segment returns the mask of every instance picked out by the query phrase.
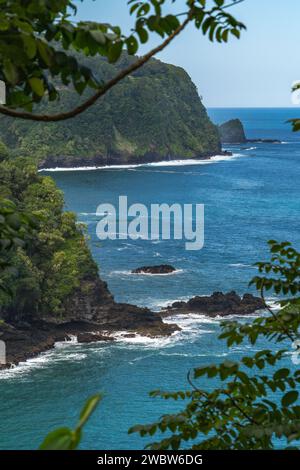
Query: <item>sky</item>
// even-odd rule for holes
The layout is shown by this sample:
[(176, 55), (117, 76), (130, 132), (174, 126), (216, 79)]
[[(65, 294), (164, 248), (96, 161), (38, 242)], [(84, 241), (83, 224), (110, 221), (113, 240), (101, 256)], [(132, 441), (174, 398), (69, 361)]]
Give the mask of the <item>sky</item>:
[[(166, 62), (183, 67), (189, 74), (196, 85), (205, 105), (209, 107), (295, 107), (291, 98), (291, 85), (300, 78), (299, 48), (300, 40), (299, 20), (300, 16), (300, 0), (245, 0), (244, 2), (231, 8), (231, 12), (238, 19), (245, 23), (247, 27), (240, 40), (233, 38), (226, 44), (212, 43), (191, 25), (170, 45), (156, 57)], [(134, 25), (134, 17), (129, 16), (127, 0), (76, 0), (75, 3), (78, 7), (77, 20), (91, 20), (111, 23), (122, 27), (127, 34)], [(157, 38), (141, 49), (140, 53), (144, 52), (157, 43)], [(178, 11), (184, 11), (184, 0), (177, 0)]]

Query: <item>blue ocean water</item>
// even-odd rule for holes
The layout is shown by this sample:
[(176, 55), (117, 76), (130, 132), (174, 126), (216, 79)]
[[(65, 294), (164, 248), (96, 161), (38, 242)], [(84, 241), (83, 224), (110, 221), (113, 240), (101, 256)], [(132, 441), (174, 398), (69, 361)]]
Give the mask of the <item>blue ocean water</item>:
[[(209, 294), (215, 291), (235, 290), (240, 293), (251, 291), (247, 285), (256, 272), (252, 264), (267, 257), (267, 239), (289, 240), (300, 248), (299, 202), (300, 198), (300, 134), (293, 134), (286, 120), (298, 114), (292, 109), (210, 109), (209, 113), (214, 122), (220, 123), (232, 118), (240, 118), (244, 123), (248, 138), (274, 138), (282, 140), (282, 144), (250, 144), (227, 147), (234, 155), (228, 158), (216, 158), (209, 162), (164, 164), (90, 171), (65, 171), (49, 172), (64, 192), (67, 209), (75, 211), (81, 221), (87, 224), (93, 256), (99, 265), (101, 274), (118, 301), (125, 301), (157, 309), (175, 300), (188, 298), (197, 294)], [(182, 325), (183, 331), (168, 339), (121, 339), (112, 345), (102, 344), (85, 345), (61, 344), (56, 349), (12, 370), (0, 373), (0, 391), (2, 399), (0, 414), (0, 449), (17, 449), (36, 448), (45, 434), (53, 428), (75, 422), (78, 411), (86, 397), (100, 390), (104, 392), (105, 398), (86, 429), (82, 447), (89, 449), (126, 449), (141, 448), (148, 442), (135, 435), (128, 436), (127, 431), (132, 424), (155, 421), (161, 414), (178, 409), (179, 404), (148, 398), (148, 391), (159, 388), (169, 390), (187, 388), (186, 375), (188, 369), (199, 364), (215, 362), (225, 357), (236, 358), (253, 347), (246, 345), (228, 350), (217, 338), (220, 323), (198, 316), (183, 316), (172, 320)], [(152, 203), (205, 203), (205, 247), (200, 251), (185, 251), (184, 241), (115, 240), (99, 242), (94, 231), (99, 218), (95, 214), (99, 203), (111, 203), (117, 205), (119, 195), (127, 195), (129, 204), (139, 202), (148, 206)], [(179, 270), (177, 274), (162, 277), (130, 275), (130, 270), (141, 265), (171, 263)]]

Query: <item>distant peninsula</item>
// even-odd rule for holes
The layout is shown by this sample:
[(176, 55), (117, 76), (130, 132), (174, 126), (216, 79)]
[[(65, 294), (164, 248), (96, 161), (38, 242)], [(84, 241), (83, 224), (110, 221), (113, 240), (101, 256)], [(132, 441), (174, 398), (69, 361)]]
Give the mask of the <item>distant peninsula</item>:
[[(18, 154), (33, 157), (41, 168), (97, 166), (143, 163), (177, 159), (208, 158), (221, 153), (221, 142), (217, 126), (212, 123), (200, 98), (196, 87), (184, 69), (153, 59), (141, 69), (132, 74), (89, 109), (81, 115), (68, 121), (56, 123), (45, 123), (20, 121), (4, 116), (0, 116), (0, 139)], [(80, 62), (93, 69), (94, 74), (105, 81), (137, 59), (124, 54), (118, 63), (113, 65), (98, 57), (80, 57)], [(60, 86), (61, 98), (58, 103), (47, 105), (48, 112), (70, 109), (78, 105), (78, 96), (71, 86)], [(41, 104), (39, 108), (46, 112), (45, 105)], [(88, 96), (84, 94), (79, 100), (83, 100)]]
[(281, 141), (277, 139), (247, 139), (243, 124), (239, 119), (233, 119), (224, 123), (219, 126), (219, 133), (222, 144), (233, 144), (256, 143), (281, 143)]

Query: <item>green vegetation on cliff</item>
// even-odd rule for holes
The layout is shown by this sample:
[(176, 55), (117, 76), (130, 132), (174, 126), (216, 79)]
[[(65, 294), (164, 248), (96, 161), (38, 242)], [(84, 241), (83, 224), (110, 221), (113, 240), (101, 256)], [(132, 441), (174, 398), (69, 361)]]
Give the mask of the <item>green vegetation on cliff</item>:
[[(153, 59), (141, 69), (130, 76), (112, 90), (92, 107), (80, 116), (65, 122), (51, 123), (34, 123), (0, 116), (0, 136), (6, 144), (15, 149), (24, 156), (33, 155), (42, 165), (53, 166), (65, 166), (132, 162), (179, 158), (201, 157), (220, 152), (220, 141), (217, 129), (211, 122), (200, 99), (195, 86), (186, 72), (181, 68), (163, 63)], [(106, 81), (136, 58), (124, 54), (117, 64), (109, 64), (106, 60), (99, 58), (80, 58), (81, 62), (93, 69), (96, 76)], [(68, 87), (61, 86), (61, 102), (53, 104), (51, 110), (60, 111), (70, 109), (78, 104), (78, 95)]]
[[(29, 213), (36, 217), (37, 222), (36, 231), (28, 244), (16, 243), (9, 254), (9, 267), (1, 270), (0, 283), (10, 288), (0, 291), (0, 317), (19, 318), (30, 318), (38, 312), (39, 316), (56, 315), (60, 316), (64, 314), (66, 303), (70, 298), (75, 290), (85, 288), (88, 280), (94, 280), (97, 276), (97, 267), (92, 259), (81, 227), (77, 225), (75, 215), (70, 212), (63, 212), (63, 195), (51, 178), (40, 176), (37, 172), (35, 164), (28, 158), (12, 158), (7, 157), (0, 164), (0, 198), (7, 198), (17, 210), (17, 214)], [(14, 214), (15, 218), (19, 216)]]

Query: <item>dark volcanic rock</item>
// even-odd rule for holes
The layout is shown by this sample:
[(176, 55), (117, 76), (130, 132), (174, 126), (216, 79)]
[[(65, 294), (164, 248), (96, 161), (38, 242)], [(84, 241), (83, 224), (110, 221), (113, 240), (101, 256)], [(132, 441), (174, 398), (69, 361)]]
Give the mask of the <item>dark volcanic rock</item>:
[[(58, 341), (68, 341), (71, 335), (77, 336), (80, 343), (88, 343), (100, 341), (114, 341), (113, 337), (99, 332), (99, 324), (84, 322), (72, 322), (56, 325), (43, 322), (31, 325), (31, 330), (22, 330), (12, 325), (1, 324), (0, 329), (0, 340), (4, 341), (6, 345), (6, 365), (0, 365), (0, 369), (25, 361), (36, 356), (41, 353), (53, 348)], [(110, 311), (111, 318), (109, 322), (105, 324), (105, 330), (112, 334), (117, 331), (124, 330), (132, 334), (136, 333), (150, 337), (167, 336), (180, 329), (177, 325), (164, 323), (160, 315), (152, 312), (147, 309), (139, 309), (138, 307), (126, 305), (120, 305), (115, 309)]]
[(260, 138), (256, 139), (247, 139), (245, 132), (244, 127), (242, 123), (239, 119), (233, 119), (226, 122), (219, 126), (219, 132), (222, 145), (223, 144), (233, 144), (256, 143), (260, 143), (279, 144), (282, 142), (277, 139), (264, 139)]
[(109, 310), (109, 317), (106, 322), (105, 329), (111, 331), (117, 331), (124, 330), (138, 333), (144, 336), (154, 337), (171, 335), (171, 334), (181, 329), (177, 325), (164, 323), (160, 314), (151, 311), (147, 308), (142, 308), (128, 304), (116, 304)]
[(247, 139), (247, 143), (266, 143), (277, 144), (281, 144), (281, 140), (275, 139)]
[(79, 333), (77, 337), (78, 342), (81, 343), (90, 343), (102, 341), (109, 342), (116, 341), (114, 340), (116, 339), (111, 336), (105, 335), (103, 333), (95, 332), (88, 332), (84, 333)]
[(225, 144), (228, 143), (246, 143), (247, 141), (244, 129), (242, 122), (238, 119), (233, 119), (219, 126), (219, 135), (220, 133), (221, 142)]
[(159, 265), (155, 266), (144, 266), (133, 270), (132, 273), (135, 274), (169, 274), (175, 272), (176, 270), (177, 269), (170, 265)]
[(177, 313), (196, 313), (203, 314), (214, 317), (216, 316), (243, 315), (252, 314), (256, 311), (265, 308), (264, 303), (261, 298), (255, 297), (250, 294), (245, 294), (242, 298), (234, 292), (224, 294), (220, 292), (215, 292), (213, 295), (200, 297), (200, 296), (195, 297), (186, 302), (176, 302), (160, 313), (164, 316), (173, 315)]
[(78, 337), (78, 341), (84, 343), (99, 341), (113, 341), (112, 337), (100, 332), (106, 331), (110, 334), (119, 331), (126, 331), (130, 334), (137, 333), (148, 337), (167, 336), (180, 329), (177, 325), (164, 323), (160, 315), (146, 308), (142, 308), (132, 305), (115, 303), (106, 286), (102, 281), (98, 280), (92, 284), (91, 280), (88, 290), (79, 290), (74, 296), (68, 314), (64, 318), (49, 316), (39, 319), (32, 317), (25, 322), (16, 319), (15, 323), (0, 322), (0, 339), (6, 343), (6, 365), (0, 365), (0, 369), (26, 360), (34, 357), (41, 353), (53, 348), (56, 342), (67, 340), (73, 335)]

